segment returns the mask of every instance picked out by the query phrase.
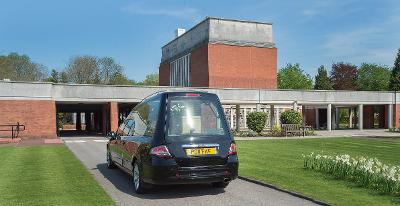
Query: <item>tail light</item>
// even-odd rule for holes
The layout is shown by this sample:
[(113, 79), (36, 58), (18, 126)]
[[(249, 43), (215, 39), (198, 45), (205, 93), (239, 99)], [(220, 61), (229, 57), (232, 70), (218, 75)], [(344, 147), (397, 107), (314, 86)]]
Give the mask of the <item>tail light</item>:
[(156, 146), (158, 147), (151, 148), (150, 153), (151, 154), (157, 156), (161, 158), (170, 158), (172, 157), (168, 149), (165, 145), (160, 145), (162, 146)]
[(186, 93), (185, 96), (190, 97), (199, 97), (202, 95), (195, 93)]
[(232, 155), (236, 155), (237, 153), (237, 147), (235, 143), (231, 143), (229, 150), (229, 153), (227, 154)]

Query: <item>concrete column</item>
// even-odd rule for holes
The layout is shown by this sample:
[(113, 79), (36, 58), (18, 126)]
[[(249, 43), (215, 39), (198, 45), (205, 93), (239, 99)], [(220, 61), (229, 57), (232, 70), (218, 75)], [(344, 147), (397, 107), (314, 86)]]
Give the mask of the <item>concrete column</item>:
[(261, 104), (256, 104), (256, 111), (259, 112), (261, 111)]
[(301, 110), (302, 116), (302, 124), (303, 126), (306, 125), (306, 109), (305, 105), (302, 105), (302, 112)]
[(335, 129), (339, 129), (340, 119), (340, 108), (336, 107), (335, 108)]
[(319, 109), (317, 108), (315, 108), (315, 117), (316, 125), (316, 129), (319, 129), (320, 128), (319, 121)]
[(243, 113), (244, 117), (243, 115), (244, 123), (244, 127), (247, 128), (247, 110), (248, 109), (244, 108), (244, 115)]
[(117, 131), (118, 127), (119, 127), (118, 122), (119, 117), (118, 119), (119, 114), (118, 109), (118, 103), (116, 102), (111, 102), (109, 103), (110, 111), (110, 126), (111, 131)]
[(297, 101), (294, 101), (293, 104), (293, 110), (297, 111), (298, 105), (297, 106)]
[(359, 130), (363, 130), (363, 106), (364, 105), (360, 104), (358, 106), (358, 128)]
[(238, 131), (239, 133), (240, 129), (240, 105), (236, 105), (236, 131)]
[(349, 128), (352, 128), (353, 126), (353, 108), (349, 108)]
[(234, 127), (234, 111), (233, 107), (230, 107), (230, 128), (233, 129)]
[(387, 115), (388, 121), (387, 119), (388, 123), (388, 128), (393, 128), (393, 104), (389, 104), (388, 107), (388, 117)]
[(275, 124), (275, 118), (274, 109), (274, 105), (270, 105), (270, 124), (271, 130), (272, 128)]
[(332, 117), (331, 112), (332, 108), (332, 104), (328, 104), (327, 107), (327, 131), (331, 131), (332, 127)]
[(82, 130), (81, 123), (81, 113), (79, 112), (77, 112), (76, 119), (76, 129), (77, 131), (81, 131)]

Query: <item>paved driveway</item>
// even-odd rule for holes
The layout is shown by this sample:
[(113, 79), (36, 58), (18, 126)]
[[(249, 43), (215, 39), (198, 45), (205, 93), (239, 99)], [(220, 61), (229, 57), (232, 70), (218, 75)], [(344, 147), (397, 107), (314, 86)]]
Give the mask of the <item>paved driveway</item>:
[(226, 205), (272, 205), (276, 206), (281, 205), (294, 205), (298, 206), (305, 205), (314, 205), (313, 203), (290, 195), (285, 193), (251, 183), (242, 180), (236, 179), (225, 189), (213, 188), (209, 185), (190, 185), (168, 186), (157, 187), (151, 190), (147, 194), (141, 195), (134, 194), (131, 177), (118, 169), (107, 169), (105, 156), (106, 150), (106, 139), (99, 137), (69, 137), (63, 139), (72, 152), (80, 159), (99, 183), (104, 187), (106, 191), (119, 205), (152, 206), (163, 206), (167, 205), (172, 206), (178, 206), (191, 205), (195, 206)]

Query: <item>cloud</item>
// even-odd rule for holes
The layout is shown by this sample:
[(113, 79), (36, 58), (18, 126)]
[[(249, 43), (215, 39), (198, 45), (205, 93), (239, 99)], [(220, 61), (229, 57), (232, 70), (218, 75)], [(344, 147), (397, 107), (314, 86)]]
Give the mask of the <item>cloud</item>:
[[(351, 14), (357, 12), (361, 10), (360, 8), (355, 8), (355, 7), (351, 5), (355, 3), (359, 0), (342, 1), (328, 0), (314, 0), (309, 3), (307, 7), (302, 10), (300, 10), (301, 15), (302, 15), (307, 18), (310, 18), (321, 15), (332, 15), (333, 12), (335, 16), (342, 15), (346, 15)], [(339, 13), (336, 11), (340, 11)]]
[(397, 37), (388, 35), (389, 32), (385, 25), (373, 26), (359, 29), (355, 29), (351, 31), (334, 33), (326, 36), (326, 42), (322, 46), (326, 52), (325, 55), (330, 57), (334, 61), (347, 61), (358, 64), (364, 62), (373, 62), (382, 64), (391, 65), (394, 60), (396, 50), (395, 46), (391, 42)]
[(193, 8), (176, 8), (172, 9), (168, 8), (159, 8), (147, 6), (139, 3), (133, 3), (128, 5), (121, 8), (121, 10), (128, 13), (140, 15), (159, 16), (164, 16), (180, 18), (193, 19), (198, 17), (199, 15), (198, 10)]

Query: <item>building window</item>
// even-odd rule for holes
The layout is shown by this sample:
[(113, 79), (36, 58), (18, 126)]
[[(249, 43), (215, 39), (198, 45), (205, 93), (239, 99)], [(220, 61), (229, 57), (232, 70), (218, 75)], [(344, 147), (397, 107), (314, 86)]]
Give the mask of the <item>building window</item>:
[(185, 87), (190, 86), (190, 53), (186, 55), (181, 57), (175, 60), (170, 63), (170, 86), (181, 86)]

